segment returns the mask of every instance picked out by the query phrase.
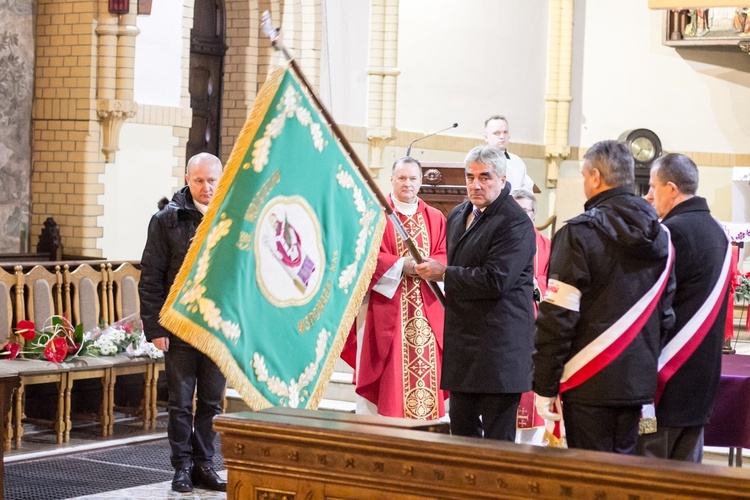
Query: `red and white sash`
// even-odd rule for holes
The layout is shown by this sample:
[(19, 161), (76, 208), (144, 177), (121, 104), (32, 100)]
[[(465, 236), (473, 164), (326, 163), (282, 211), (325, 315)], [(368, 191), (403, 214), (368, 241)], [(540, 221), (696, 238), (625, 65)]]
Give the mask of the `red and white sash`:
[(695, 351), (704, 339), (715, 321), (719, 311), (724, 302), (724, 293), (727, 288), (731, 275), (732, 247), (729, 243), (724, 260), (722, 270), (715, 284), (706, 300), (679, 332), (672, 338), (662, 350), (658, 360), (658, 380), (654, 404), (658, 404), (659, 400), (664, 388), (669, 380), (680, 368)]
[(603, 369), (623, 352), (637, 336), (653, 312), (665, 288), (669, 278), (674, 258), (674, 251), (667, 227), (662, 226), (667, 233), (669, 243), (666, 265), (659, 278), (649, 291), (620, 318), (594, 340), (588, 344), (565, 364), (559, 387), (560, 394), (583, 383)]

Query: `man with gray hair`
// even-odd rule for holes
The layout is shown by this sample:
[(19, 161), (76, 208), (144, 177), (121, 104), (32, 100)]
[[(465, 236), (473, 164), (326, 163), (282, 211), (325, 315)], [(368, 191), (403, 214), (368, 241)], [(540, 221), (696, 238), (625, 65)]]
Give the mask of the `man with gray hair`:
[(728, 301), (730, 271), (732, 256), (731, 247), (723, 230), (711, 215), (706, 200), (696, 195), (698, 184), (698, 169), (690, 158), (681, 154), (667, 154), (654, 161), (650, 174), (650, 189), (647, 196), (670, 233), (675, 252), (675, 269), (677, 289), (674, 299), (675, 324), (669, 333), (659, 359), (659, 370), (655, 405), (657, 424), (657, 432), (640, 436), (638, 442), (638, 453), (647, 456), (697, 462), (702, 462), (704, 425), (709, 421), (721, 374), (721, 360)]
[(506, 160), (501, 150), (490, 146), (479, 146), (469, 152), (465, 160), (465, 173), (469, 200), (454, 208), (448, 216), (447, 229), (447, 266), (432, 258), (416, 266), (416, 271), (423, 279), (444, 282), (446, 299), (442, 388), (450, 392), (450, 420), (452, 434), (513, 441), (516, 433), (516, 414), (521, 394), (530, 390), (532, 373), (531, 355), (534, 318), (533, 299), (533, 260), (535, 249), (535, 236), (532, 222), (511, 196), (505, 180)]
[(634, 164), (628, 145), (617, 141), (604, 141), (594, 144), (585, 155), (582, 169), (584, 193), (587, 199), (584, 213), (568, 221), (554, 236), (549, 268), (547, 293), (539, 308), (534, 355), (534, 388), (539, 415), (549, 420), (560, 420), (553, 410), (556, 398), (561, 394), (568, 447), (631, 454), (635, 451), (642, 406), (653, 402), (656, 387), (657, 363), (663, 332), (673, 324), (672, 299), (674, 292), (673, 258), (668, 233), (660, 225), (655, 211), (645, 200), (633, 194)]

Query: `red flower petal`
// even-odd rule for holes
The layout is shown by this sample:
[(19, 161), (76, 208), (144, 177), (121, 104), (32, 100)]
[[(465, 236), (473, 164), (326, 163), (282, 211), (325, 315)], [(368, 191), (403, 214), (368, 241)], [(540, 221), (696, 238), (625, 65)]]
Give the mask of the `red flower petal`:
[(18, 321), (16, 332), (22, 336), (26, 340), (33, 340), (36, 335), (35, 326), (33, 321), (26, 320)]
[(20, 345), (16, 343), (10, 343), (6, 344), (5, 349), (8, 354), (8, 359), (11, 360), (15, 359), (18, 355), (20, 350)]
[(67, 344), (66, 339), (58, 337), (48, 342), (44, 349), (44, 355), (47, 360), (54, 363), (59, 363), (63, 361), (67, 355)]

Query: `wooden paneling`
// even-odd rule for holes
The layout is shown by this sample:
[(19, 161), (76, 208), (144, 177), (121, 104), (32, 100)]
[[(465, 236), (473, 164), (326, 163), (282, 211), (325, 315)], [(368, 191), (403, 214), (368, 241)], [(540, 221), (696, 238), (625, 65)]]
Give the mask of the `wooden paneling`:
[(317, 419), (288, 410), (287, 414), (260, 412), (247, 412), (216, 416), (214, 426), (222, 435), (222, 450), (228, 473), (228, 499), (332, 499), (525, 498), (544, 499), (573, 498), (634, 500), (652, 498), (689, 499), (705, 498), (720, 499), (750, 498), (750, 472), (741, 469), (701, 465), (577, 450), (554, 449), (487, 440), (458, 437), (357, 421), (359, 416), (351, 415), (345, 420)]

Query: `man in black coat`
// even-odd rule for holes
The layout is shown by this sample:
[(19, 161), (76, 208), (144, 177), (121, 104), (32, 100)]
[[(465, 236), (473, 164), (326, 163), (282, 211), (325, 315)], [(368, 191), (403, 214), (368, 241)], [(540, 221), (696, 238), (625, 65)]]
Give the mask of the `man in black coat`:
[(650, 189), (647, 197), (670, 232), (675, 251), (675, 268), (677, 288), (673, 304), (676, 319), (659, 359), (660, 370), (656, 401), (657, 432), (639, 436), (638, 453), (642, 455), (697, 462), (701, 463), (703, 447), (703, 427), (709, 420), (720, 378), (722, 349), (729, 290), (729, 272), (731, 261), (731, 248), (723, 230), (711, 215), (706, 200), (695, 195), (698, 187), (698, 170), (692, 159), (680, 154), (668, 154), (656, 160), (650, 171)]
[(635, 450), (642, 405), (652, 403), (656, 386), (657, 364), (663, 333), (674, 323), (671, 302), (674, 291), (671, 248), (667, 232), (661, 228), (655, 211), (645, 200), (633, 194), (634, 162), (627, 144), (615, 141), (603, 141), (593, 145), (585, 155), (582, 169), (586, 212), (568, 221), (554, 236), (549, 267), (547, 293), (539, 308), (534, 357), (534, 386), (538, 411), (546, 419), (560, 419), (549, 410), (561, 393), (568, 447), (632, 454)]
[(454, 208), (447, 218), (447, 267), (429, 258), (415, 268), (423, 279), (445, 282), (446, 302), (442, 388), (450, 392), (449, 414), (452, 434), (515, 441), (516, 414), (521, 394), (530, 390), (532, 373), (531, 355), (534, 326), (533, 283), (533, 259), (535, 251), (535, 233), (530, 219), (511, 196), (505, 181), (506, 158), (499, 149), (489, 146), (479, 146), (470, 151), (465, 160), (468, 201)]
[[(168, 331), (158, 321), (160, 312), (189, 248), (191, 242), (213, 196), (222, 172), (221, 160), (208, 153), (199, 153), (189, 160), (186, 170), (186, 186), (176, 192), (172, 200), (151, 218), (148, 230), (147, 242), (141, 259), (142, 270), (139, 286), (142, 319), (146, 338), (165, 353), (165, 370), (169, 392), (169, 410), (168, 437), (171, 449), (171, 462), (175, 472), (171, 488), (178, 492), (191, 492), (194, 485), (225, 492), (227, 483), (216, 474), (213, 463), (215, 432), (212, 427), (213, 417), (221, 411), (221, 401), (226, 381), (216, 364), (204, 354)], [(195, 413), (193, 409), (193, 395), (196, 394)]]

